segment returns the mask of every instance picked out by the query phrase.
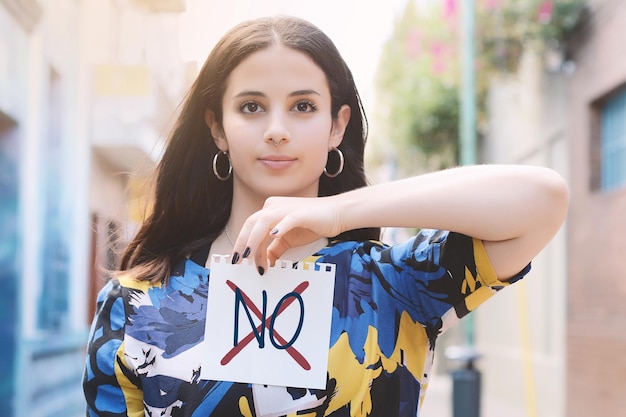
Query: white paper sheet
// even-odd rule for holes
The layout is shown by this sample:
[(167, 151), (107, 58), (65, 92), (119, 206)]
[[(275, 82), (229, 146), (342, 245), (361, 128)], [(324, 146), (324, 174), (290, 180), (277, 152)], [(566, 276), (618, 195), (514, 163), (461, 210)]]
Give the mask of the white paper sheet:
[(247, 262), (237, 265), (231, 265), (229, 256), (213, 256), (209, 284), (205, 344), (207, 348), (201, 371), (201, 379), (219, 380), (287, 387), (322, 389), (326, 387), (327, 367), (335, 273), (335, 264), (318, 264), (308, 263), (298, 263), (295, 269), (290, 261), (278, 261), (276, 267), (268, 269), (261, 277), (253, 265)]

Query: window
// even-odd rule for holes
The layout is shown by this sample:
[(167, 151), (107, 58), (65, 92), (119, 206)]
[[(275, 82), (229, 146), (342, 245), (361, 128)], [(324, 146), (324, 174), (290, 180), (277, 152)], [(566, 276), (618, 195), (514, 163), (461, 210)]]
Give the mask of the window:
[(601, 153), (600, 188), (604, 190), (611, 190), (626, 184), (626, 88), (622, 88), (615, 94), (610, 96), (602, 105), (600, 111), (600, 137)]

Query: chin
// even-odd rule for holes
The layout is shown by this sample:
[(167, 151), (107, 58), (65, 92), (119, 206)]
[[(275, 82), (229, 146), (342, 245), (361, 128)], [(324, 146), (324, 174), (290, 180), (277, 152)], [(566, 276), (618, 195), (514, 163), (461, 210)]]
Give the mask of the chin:
[(318, 197), (318, 187), (300, 188), (294, 188), (293, 185), (281, 187), (280, 186), (272, 187), (264, 187), (265, 189), (263, 193), (268, 197), (272, 196), (293, 197)]

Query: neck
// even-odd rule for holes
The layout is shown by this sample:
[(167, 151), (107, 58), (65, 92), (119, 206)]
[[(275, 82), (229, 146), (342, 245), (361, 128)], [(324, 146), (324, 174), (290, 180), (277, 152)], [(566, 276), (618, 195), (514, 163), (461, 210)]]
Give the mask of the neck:
[(262, 208), (265, 202), (265, 198), (257, 195), (251, 195), (248, 193), (241, 193), (234, 190), (233, 195), (233, 199), (229, 219), (227, 223), (227, 227), (229, 235), (234, 241), (237, 237), (246, 219), (254, 213)]
[[(244, 223), (249, 216), (262, 209), (266, 200), (269, 196), (257, 193), (234, 181), (233, 198), (230, 215), (227, 224), (228, 232), (233, 241), (236, 239)], [(306, 191), (306, 194), (298, 195), (290, 195), (293, 197), (317, 197), (317, 188)]]
[[(238, 192), (236, 188), (233, 193), (233, 199), (231, 211), (226, 227), (227, 233), (222, 233), (215, 241), (211, 249), (211, 254), (228, 254), (232, 249), (233, 244), (236, 240), (244, 223), (249, 216), (263, 208), (263, 206), (267, 197), (252, 193)], [(300, 247), (291, 248), (281, 256), (281, 259), (289, 259), (292, 261), (299, 261), (324, 247), (329, 241), (325, 238), (321, 238), (314, 242)], [(210, 261), (211, 257), (210, 255), (206, 266), (210, 268)]]

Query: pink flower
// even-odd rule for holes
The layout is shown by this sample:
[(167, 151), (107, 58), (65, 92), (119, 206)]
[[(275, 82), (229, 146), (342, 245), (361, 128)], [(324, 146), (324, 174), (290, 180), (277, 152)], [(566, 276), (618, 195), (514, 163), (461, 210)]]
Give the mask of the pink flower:
[(438, 59), (432, 62), (431, 71), (436, 75), (441, 75), (446, 72), (447, 68), (446, 62), (442, 59)]
[(540, 23), (545, 24), (550, 23), (554, 5), (552, 0), (544, 0), (539, 6), (537, 15)]
[(431, 50), (432, 60), (431, 69), (436, 75), (440, 75), (446, 71), (448, 66), (447, 59), (447, 50), (446, 45), (440, 42), (435, 41), (431, 46)]
[(457, 9), (457, 0), (445, 0), (444, 7), (444, 16), (447, 20), (452, 18), (456, 15)]
[(431, 47), (431, 51), (432, 55), (436, 57), (440, 57), (445, 51), (445, 46), (442, 42), (434, 41)]
[(405, 43), (406, 52), (409, 58), (414, 59), (422, 52), (422, 41), (423, 35), (421, 29), (415, 28), (408, 33), (406, 38)]

